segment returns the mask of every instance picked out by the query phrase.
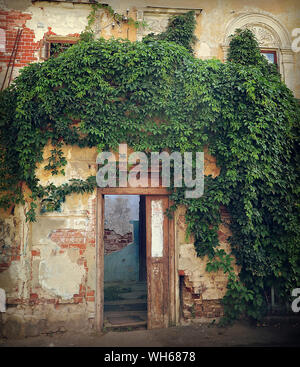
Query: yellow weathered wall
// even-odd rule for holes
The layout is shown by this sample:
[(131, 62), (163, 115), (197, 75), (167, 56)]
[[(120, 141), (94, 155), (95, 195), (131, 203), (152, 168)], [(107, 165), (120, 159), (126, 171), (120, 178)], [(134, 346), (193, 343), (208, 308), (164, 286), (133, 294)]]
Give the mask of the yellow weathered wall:
[[(29, 199), (25, 207), (17, 206), (12, 214), (1, 212), (1, 244), (6, 246), (4, 254), (7, 258), (6, 267), (0, 268), (0, 286), (7, 291), (8, 303), (18, 305), (7, 309), (2, 318), (6, 324), (5, 335), (37, 335), (41, 330), (56, 331), (68, 324), (68, 327), (88, 327), (93, 325), (95, 314), (96, 268), (95, 225), (95, 210), (96, 192), (90, 195), (72, 195), (63, 203), (61, 212), (38, 214), (36, 223), (30, 224), (25, 221), (25, 212), (28, 208)], [(299, 18), (300, 4), (298, 0), (259, 0), (255, 1), (237, 0), (226, 1), (210, 0), (188, 0), (184, 2), (178, 0), (124, 1), (107, 1), (117, 12), (125, 14), (128, 7), (130, 16), (137, 18), (148, 5), (167, 8), (176, 13), (176, 8), (202, 8), (202, 12), (196, 16), (197, 21), (195, 53), (197, 57), (205, 59), (215, 57), (223, 60), (225, 56), (224, 47), (226, 29), (232, 20), (244, 14), (262, 14), (278, 21), (292, 42), (292, 30), (300, 26)], [(208, 274), (205, 270), (207, 259), (197, 258), (192, 239), (186, 239), (185, 232), (184, 208), (179, 208), (175, 216), (176, 258), (177, 270), (182, 278), (182, 290), (185, 303), (183, 310), (185, 319), (195, 318), (201, 321), (220, 316), (222, 311), (218, 303), (225, 293), (227, 280), (223, 273)], [(53, 33), (62, 36), (83, 32), (91, 6), (84, 4), (35, 2), (20, 0), (0, 0), (0, 7), (7, 10), (15, 9), (32, 15), (25, 25), (34, 31), (36, 42), (42, 41), (50, 26)], [(59, 185), (74, 177), (84, 179), (96, 173), (96, 149), (64, 147), (63, 150), (69, 164), (65, 167), (66, 176), (53, 176), (43, 169), (46, 161), (37, 168), (37, 175), (43, 185), (52, 183)], [(139, 38), (141, 34), (132, 26), (125, 25), (112, 27), (111, 20), (105, 12), (101, 11), (95, 28), (104, 27), (99, 34), (107, 38), (114, 37), (128, 38), (133, 41)], [(300, 99), (300, 52), (288, 54), (288, 60), (283, 77), (292, 88), (296, 97)], [(231, 251), (226, 238), (230, 235), (228, 217), (225, 210), (219, 232), (220, 245), (227, 251)], [(214, 158), (205, 151), (205, 174), (219, 175), (219, 171)], [(45, 161), (50, 154), (51, 147), (47, 146), (44, 152)], [(157, 12), (165, 17), (166, 11), (158, 8)], [(152, 9), (148, 16), (153, 17), (157, 11)], [(0, 77), (0, 83), (5, 73), (5, 64)], [(177, 298), (180, 298), (178, 281)], [(37, 50), (36, 57), (41, 57)]]
[[(61, 211), (41, 214), (38, 207), (37, 214), (37, 221), (29, 224), (25, 222), (25, 212), (29, 207), (28, 203), (25, 207), (19, 205), (14, 210), (14, 215), (6, 216), (1, 223), (3, 227), (0, 239), (10, 248), (15, 247), (17, 256), (15, 260), (11, 261), (8, 268), (0, 273), (0, 287), (6, 289), (8, 305), (18, 305), (14, 307), (8, 307), (2, 319), (4, 323), (3, 336), (33, 336), (45, 332), (55, 332), (70, 329), (86, 329), (93, 325), (95, 314), (96, 266), (95, 228), (96, 222), (96, 191), (92, 194), (76, 194), (69, 196), (63, 204)], [(66, 168), (66, 176), (53, 176), (43, 169), (50, 154), (51, 146), (47, 146), (44, 152), (45, 162), (40, 165), (37, 170), (37, 175), (42, 185), (52, 183), (59, 185), (72, 178), (79, 178), (84, 179), (96, 173), (96, 149), (82, 149), (75, 147), (64, 147), (63, 151), (68, 160)]]

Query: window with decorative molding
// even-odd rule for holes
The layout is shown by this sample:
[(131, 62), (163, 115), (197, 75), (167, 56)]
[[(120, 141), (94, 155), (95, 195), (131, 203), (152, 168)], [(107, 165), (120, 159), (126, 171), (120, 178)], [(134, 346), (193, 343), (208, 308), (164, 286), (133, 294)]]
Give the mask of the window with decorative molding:
[(224, 60), (226, 60), (230, 41), (230, 36), (234, 33), (236, 29), (250, 29), (254, 34), (259, 44), (262, 54), (271, 62), (275, 63), (282, 77), (282, 79), (293, 92), (295, 86), (294, 75), (294, 61), (293, 52), (291, 46), (291, 39), (288, 31), (284, 25), (271, 14), (265, 14), (253, 12), (249, 13), (241, 13), (240, 15), (236, 15), (230, 20), (225, 29), (224, 40), (222, 46), (221, 44), (224, 54)]
[(77, 37), (62, 37), (58, 36), (60, 37), (48, 37), (44, 42), (43, 46), (41, 50), (41, 59), (46, 60), (50, 58), (51, 57), (56, 57), (74, 44), (78, 42), (79, 38)]
[(276, 51), (266, 50), (261, 50), (261, 54), (267, 59), (269, 63), (273, 63), (273, 64), (277, 65), (277, 53)]
[(170, 7), (158, 6), (147, 6), (145, 7), (139, 7), (137, 10), (137, 21), (146, 23), (145, 27), (139, 27), (137, 30), (137, 40), (143, 40), (141, 39), (150, 33), (158, 34), (163, 32), (166, 30), (170, 17), (178, 15), (183, 14), (189, 11), (194, 11), (196, 17), (203, 12), (201, 8)]

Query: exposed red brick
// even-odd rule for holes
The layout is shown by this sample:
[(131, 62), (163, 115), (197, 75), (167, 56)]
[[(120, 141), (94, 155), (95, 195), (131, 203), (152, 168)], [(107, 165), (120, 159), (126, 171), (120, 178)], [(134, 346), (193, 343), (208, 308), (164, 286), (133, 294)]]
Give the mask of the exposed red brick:
[(33, 53), (40, 48), (39, 42), (34, 42), (35, 35), (33, 30), (27, 27), (25, 23), (33, 17), (29, 14), (24, 14), (19, 11), (10, 10), (12, 11), (0, 11), (0, 27), (6, 31), (6, 49), (4, 53), (0, 53), (0, 62), (8, 64), (14, 45), (16, 39), (17, 33), (17, 28), (22, 28), (22, 32), (20, 40), (18, 46), (18, 50), (16, 59), (15, 64), (16, 67), (21, 67), (26, 65), (31, 62), (38, 60)]
[(119, 251), (124, 248), (129, 244), (133, 242), (133, 233), (131, 232), (126, 233), (125, 235), (121, 235), (112, 230), (108, 229), (104, 229), (104, 243), (105, 251), (104, 249), (105, 254), (109, 254), (116, 251)]
[(38, 250), (33, 250), (31, 251), (32, 255), (33, 256), (40, 256), (40, 251)]
[(221, 306), (220, 300), (202, 300), (202, 293), (196, 293), (193, 288), (187, 276), (185, 276), (182, 284), (181, 282), (182, 303), (182, 307), (183, 315), (185, 319), (200, 318), (214, 318), (222, 316), (224, 315), (222, 304)]
[(225, 241), (228, 237), (228, 235), (223, 233), (223, 232), (219, 230), (218, 233), (219, 242), (220, 241)]

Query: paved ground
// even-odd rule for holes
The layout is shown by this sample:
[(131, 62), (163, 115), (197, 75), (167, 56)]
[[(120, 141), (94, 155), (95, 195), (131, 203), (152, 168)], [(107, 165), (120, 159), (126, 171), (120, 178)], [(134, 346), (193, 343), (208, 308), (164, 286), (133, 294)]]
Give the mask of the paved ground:
[(141, 330), (122, 332), (108, 332), (101, 335), (89, 334), (77, 334), (71, 333), (57, 334), (50, 336), (42, 336), (22, 339), (20, 340), (10, 340), (0, 339), (0, 347), (92, 347), (219, 347), (248, 346), (263, 347), (267, 346), (276, 347), (284, 346), (295, 347), (300, 347), (300, 321), (285, 323), (276, 323), (272, 325), (261, 326), (257, 327), (245, 322), (240, 322), (230, 327), (222, 328), (215, 325), (195, 325), (175, 327), (157, 330)]

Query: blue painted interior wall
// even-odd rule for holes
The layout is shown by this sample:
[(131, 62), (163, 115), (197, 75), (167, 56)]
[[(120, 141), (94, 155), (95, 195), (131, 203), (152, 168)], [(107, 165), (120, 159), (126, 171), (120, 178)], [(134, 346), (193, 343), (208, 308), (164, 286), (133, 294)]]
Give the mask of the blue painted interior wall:
[(139, 221), (135, 220), (129, 222), (133, 225), (133, 236), (134, 242), (128, 245), (123, 249), (104, 256), (104, 282), (114, 282), (139, 281)]
[[(132, 234), (133, 242), (127, 245), (121, 249), (113, 252), (105, 250), (104, 263), (104, 282), (136, 281), (139, 280), (139, 211), (140, 195), (105, 195), (105, 206), (104, 210), (105, 224), (105, 228), (113, 231), (117, 234), (123, 236), (131, 232)], [(110, 246), (109, 241), (106, 246)]]

